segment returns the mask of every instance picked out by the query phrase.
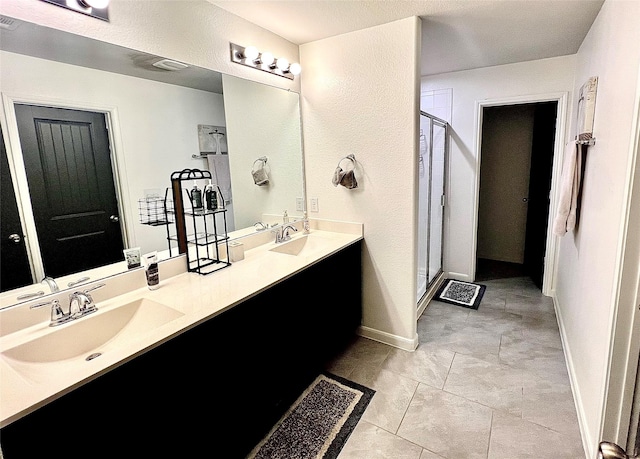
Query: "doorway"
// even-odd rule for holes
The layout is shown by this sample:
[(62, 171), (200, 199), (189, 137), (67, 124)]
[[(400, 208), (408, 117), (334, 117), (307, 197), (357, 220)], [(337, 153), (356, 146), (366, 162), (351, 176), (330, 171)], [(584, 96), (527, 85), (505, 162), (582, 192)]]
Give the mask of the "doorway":
[(552, 178), (558, 108), (558, 101), (539, 102), (482, 107), (480, 178), (477, 231), (476, 266), (475, 281), (484, 281), (498, 278), (527, 276), (531, 278), (538, 288), (543, 289)]
[(122, 223), (118, 209), (118, 201), (105, 114), (86, 111), (21, 104), (15, 104), (15, 113), (39, 248), (45, 275), (57, 277), (123, 260), (123, 239)]

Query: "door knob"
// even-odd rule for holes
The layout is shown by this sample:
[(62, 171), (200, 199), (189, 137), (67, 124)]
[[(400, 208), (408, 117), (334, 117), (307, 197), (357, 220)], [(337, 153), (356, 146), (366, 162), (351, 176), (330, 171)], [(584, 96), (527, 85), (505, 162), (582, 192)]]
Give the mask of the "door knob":
[(116, 215), (111, 215), (109, 218), (111, 222), (117, 222), (119, 221), (119, 217)]
[(530, 200), (526, 197), (523, 197), (525, 198), (522, 198), (522, 202), (528, 203), (527, 202)]
[(22, 239), (20, 235), (15, 233), (10, 235), (9, 234), (8, 239), (11, 241), (17, 244), (21, 242)]
[(602, 441), (599, 445), (597, 459), (637, 459), (637, 456), (631, 456), (627, 455), (625, 450), (618, 445), (612, 442)]

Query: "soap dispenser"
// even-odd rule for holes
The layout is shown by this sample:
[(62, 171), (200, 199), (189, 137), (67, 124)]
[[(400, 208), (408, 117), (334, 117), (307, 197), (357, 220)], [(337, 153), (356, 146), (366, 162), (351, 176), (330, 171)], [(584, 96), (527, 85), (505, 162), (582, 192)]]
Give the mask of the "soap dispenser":
[(194, 184), (190, 194), (191, 199), (194, 210), (203, 210), (202, 192), (198, 187), (196, 182), (194, 179)]
[(205, 197), (206, 206), (208, 210), (216, 210), (218, 206), (217, 203), (217, 194), (212, 183), (211, 179), (209, 179), (209, 183), (205, 187), (204, 193)]

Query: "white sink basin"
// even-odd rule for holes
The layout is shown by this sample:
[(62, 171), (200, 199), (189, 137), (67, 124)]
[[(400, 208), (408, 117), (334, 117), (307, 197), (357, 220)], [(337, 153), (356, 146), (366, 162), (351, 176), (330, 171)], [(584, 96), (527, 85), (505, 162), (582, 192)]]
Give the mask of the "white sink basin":
[(270, 249), (270, 251), (280, 253), (291, 255), (298, 255), (307, 245), (308, 240), (308, 236), (304, 235), (283, 243), (280, 243), (274, 247)]
[(11, 366), (29, 379), (32, 374), (30, 370), (25, 375), (23, 370), (34, 364), (42, 364), (66, 361), (74, 362), (96, 353), (104, 353), (137, 340), (144, 334), (183, 315), (181, 312), (146, 298), (141, 298), (102, 312), (98, 303), (98, 312), (57, 327), (52, 327), (48, 332), (2, 352)]

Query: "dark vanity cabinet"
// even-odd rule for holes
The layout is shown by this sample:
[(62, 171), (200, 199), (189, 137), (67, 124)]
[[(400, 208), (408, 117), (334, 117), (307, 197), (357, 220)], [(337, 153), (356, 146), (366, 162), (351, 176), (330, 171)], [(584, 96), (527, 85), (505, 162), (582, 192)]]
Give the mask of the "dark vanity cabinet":
[(2, 429), (0, 439), (5, 459), (49, 457), (74, 458), (244, 458), (272, 427), (315, 377), (354, 337), (361, 320), (361, 243), (357, 242), (278, 283), (217, 316), (201, 323), (110, 371)]

